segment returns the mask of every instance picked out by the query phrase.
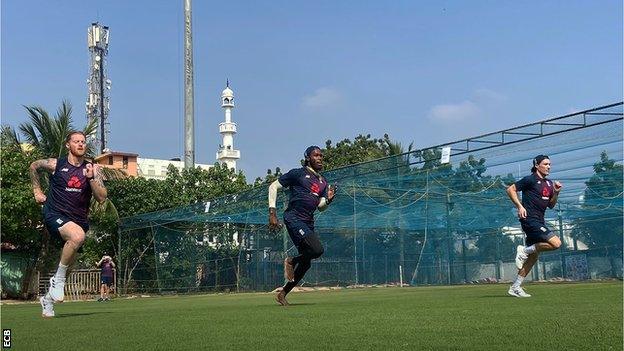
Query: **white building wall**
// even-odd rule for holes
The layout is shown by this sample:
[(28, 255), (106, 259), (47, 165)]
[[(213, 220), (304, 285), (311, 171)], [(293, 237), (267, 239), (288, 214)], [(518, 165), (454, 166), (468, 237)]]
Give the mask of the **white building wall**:
[[(158, 159), (142, 158), (137, 158), (137, 172), (139, 177), (143, 177), (149, 179), (155, 179), (164, 180), (167, 175), (167, 167), (171, 164), (179, 170), (182, 171), (184, 168), (184, 161), (179, 161)], [(195, 167), (207, 170), (214, 166), (213, 165), (201, 164), (195, 164)]]

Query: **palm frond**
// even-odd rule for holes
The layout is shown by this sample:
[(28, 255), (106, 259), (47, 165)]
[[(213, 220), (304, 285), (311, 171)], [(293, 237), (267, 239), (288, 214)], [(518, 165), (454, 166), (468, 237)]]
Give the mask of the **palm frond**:
[(65, 140), (70, 131), (74, 129), (72, 125), (72, 120), (71, 116), (72, 108), (70, 103), (64, 100), (61, 105), (57, 110), (55, 118), (54, 129), (54, 138), (58, 140), (56, 145), (58, 148), (57, 157), (60, 157), (68, 152), (65, 147)]
[(9, 147), (7, 146), (15, 147), (19, 147), (20, 143), (19, 138), (14, 128), (8, 125), (5, 125), (1, 127), (0, 138), (0, 142), (3, 148), (4, 147)]
[(106, 180), (112, 180), (119, 179), (128, 178), (129, 176), (124, 170), (105, 167), (100, 167), (99, 170), (102, 174), (103, 178)]
[[(73, 110), (71, 104), (64, 100), (61, 105), (57, 110), (55, 116), (51, 117), (46, 110), (39, 106), (24, 106), (28, 115), (30, 121), (20, 124), (19, 128), (25, 139), (43, 154), (44, 157), (60, 157), (67, 154), (67, 150), (65, 140), (70, 131), (75, 130), (71, 115)], [(92, 133), (96, 127), (93, 122), (89, 122), (83, 130), (87, 136)]]
[(41, 143), (37, 134), (34, 129), (34, 125), (26, 123), (20, 123), (19, 128), (26, 140), (28, 142), (34, 146), (36, 148), (41, 148)]

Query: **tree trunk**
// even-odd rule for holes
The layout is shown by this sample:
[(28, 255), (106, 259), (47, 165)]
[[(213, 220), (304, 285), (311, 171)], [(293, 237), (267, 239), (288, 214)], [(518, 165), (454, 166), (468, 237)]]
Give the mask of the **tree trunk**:
[[(142, 250), (144, 251), (140, 252), (138, 257), (132, 268), (130, 270), (125, 281), (127, 287), (128, 283), (131, 281), (133, 272), (141, 261), (146, 252), (153, 243), (154, 241), (154, 235), (146, 247)], [(128, 267), (126, 263), (126, 272)]]
[[(34, 274), (39, 271), (45, 268), (46, 259), (48, 258), (48, 252), (49, 246), (50, 236), (47, 230), (44, 225), (41, 245), (36, 259), (34, 263), (27, 271), (22, 281), (21, 288), (22, 298), (27, 299), (29, 298), (29, 293), (33, 279)], [(37, 291), (35, 295), (39, 293)], [(38, 285), (36, 288), (38, 289)]]

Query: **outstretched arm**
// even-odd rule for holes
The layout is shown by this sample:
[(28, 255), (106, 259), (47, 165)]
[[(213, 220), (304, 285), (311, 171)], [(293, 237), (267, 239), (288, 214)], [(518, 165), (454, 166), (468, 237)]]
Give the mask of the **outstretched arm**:
[(269, 213), (269, 229), (272, 230), (278, 229), (280, 226), (277, 216), (276, 209), (277, 191), (282, 188), (281, 183), (276, 179), (269, 187), (268, 191)]
[(46, 201), (46, 197), (41, 188), (41, 186), (38, 171), (42, 169), (51, 173), (53, 173), (56, 167), (57, 160), (53, 158), (43, 159), (35, 161), (30, 165), (29, 172), (34, 194), (35, 200), (39, 203), (43, 203)]

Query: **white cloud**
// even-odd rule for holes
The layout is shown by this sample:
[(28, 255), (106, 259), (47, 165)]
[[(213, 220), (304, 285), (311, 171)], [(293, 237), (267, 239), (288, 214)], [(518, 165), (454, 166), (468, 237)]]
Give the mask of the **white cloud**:
[(316, 90), (313, 94), (305, 96), (303, 99), (302, 104), (304, 107), (313, 108), (320, 108), (332, 106), (338, 104), (343, 98), (342, 94), (337, 90), (333, 88), (329, 87), (323, 87)]
[(487, 89), (477, 89), (474, 93), (475, 100), (480, 103), (496, 103), (503, 102), (507, 100), (507, 96), (501, 93)]
[(454, 122), (466, 120), (478, 116), (480, 112), (479, 106), (471, 101), (467, 100), (457, 104), (445, 104), (437, 105), (431, 108), (428, 114), (429, 119), (442, 122)]
[(486, 88), (481, 88), (473, 91), (470, 98), (460, 103), (442, 104), (434, 106), (429, 110), (428, 115), (430, 120), (441, 123), (453, 123), (467, 121), (473, 121), (486, 115), (491, 114), (500, 109), (508, 99), (506, 95)]

